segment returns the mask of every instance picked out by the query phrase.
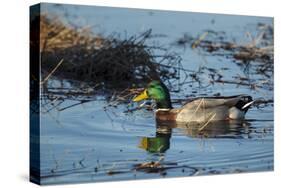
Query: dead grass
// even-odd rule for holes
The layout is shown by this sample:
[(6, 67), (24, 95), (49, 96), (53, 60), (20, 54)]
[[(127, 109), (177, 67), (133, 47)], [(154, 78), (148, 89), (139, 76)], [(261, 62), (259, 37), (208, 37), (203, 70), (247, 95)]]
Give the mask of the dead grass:
[[(55, 18), (51, 19), (45, 15), (41, 15), (40, 20), (40, 47), (42, 72), (44, 77), (50, 74), (57, 66), (61, 59), (64, 59), (64, 63), (54, 72), (53, 76), (62, 79), (69, 79), (84, 82), (90, 85), (95, 85), (99, 83), (101, 87), (113, 87), (123, 89), (134, 85), (143, 86), (151, 80), (156, 79), (169, 80), (177, 79), (179, 75), (178, 69), (181, 59), (176, 53), (169, 53), (167, 49), (159, 46), (149, 46), (144, 42), (152, 38), (152, 30), (148, 30), (138, 35), (122, 38), (116, 34), (108, 36), (100, 36), (92, 32), (91, 28), (74, 28)], [(153, 50), (157, 50), (160, 54), (155, 54)]]

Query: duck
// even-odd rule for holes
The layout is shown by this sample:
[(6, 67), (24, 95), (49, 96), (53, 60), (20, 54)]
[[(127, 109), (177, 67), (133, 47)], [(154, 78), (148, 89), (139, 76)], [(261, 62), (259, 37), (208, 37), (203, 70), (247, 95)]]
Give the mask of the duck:
[(182, 123), (190, 122), (194, 122), (201, 123), (214, 121), (235, 120), (244, 120), (246, 114), (248, 110), (254, 102), (254, 101), (250, 95), (242, 94), (233, 96), (201, 97), (196, 97), (187, 99), (182, 107), (177, 108), (173, 108), (171, 102), (170, 93), (166, 85), (162, 81), (158, 80), (152, 80), (142, 92), (133, 98), (133, 102), (137, 102), (148, 99), (152, 99), (156, 104), (155, 117), (157, 121), (167, 121), (184, 122)]

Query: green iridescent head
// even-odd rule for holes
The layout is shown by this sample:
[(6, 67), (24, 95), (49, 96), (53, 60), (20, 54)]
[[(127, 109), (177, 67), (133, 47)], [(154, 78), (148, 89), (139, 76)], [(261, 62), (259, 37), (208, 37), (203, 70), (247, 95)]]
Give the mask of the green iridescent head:
[(133, 99), (134, 102), (136, 102), (147, 99), (151, 99), (155, 100), (158, 109), (159, 108), (165, 108), (170, 109), (172, 108), (169, 91), (167, 87), (160, 81), (153, 80), (155, 81), (150, 82), (145, 90), (140, 94)]

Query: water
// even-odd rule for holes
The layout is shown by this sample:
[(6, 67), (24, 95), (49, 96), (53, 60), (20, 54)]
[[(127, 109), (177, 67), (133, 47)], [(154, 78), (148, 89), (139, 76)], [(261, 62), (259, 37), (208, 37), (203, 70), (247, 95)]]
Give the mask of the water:
[[(127, 104), (104, 108), (108, 104), (101, 95), (97, 100), (72, 107), (60, 112), (55, 109), (45, 113), (46, 109), (41, 108), (41, 149), (40, 147), (42, 184), (104, 181), (171, 177), (263, 171), (273, 170), (273, 137), (274, 133), (273, 120), (273, 105), (267, 105), (261, 108), (251, 108), (247, 114), (245, 122), (218, 122), (209, 126), (200, 132), (193, 127), (182, 125), (161, 126), (156, 124), (154, 115), (151, 111), (141, 110), (130, 113), (124, 113), (127, 109)], [(76, 25), (94, 25), (93, 31), (107, 36), (113, 32), (121, 33), (121, 37), (133, 35), (152, 28), (153, 33), (168, 35), (158, 40), (160, 44), (170, 45), (186, 32), (195, 37), (207, 30), (224, 31), (228, 39), (234, 39), (243, 45), (251, 40), (244, 33), (249, 32), (257, 36), (256, 24), (261, 23), (273, 25), (273, 18), (190, 13), (143, 10), (114, 9), (108, 8), (68, 6), (58, 6), (43, 4), (42, 12), (59, 15), (66, 22)], [(228, 58), (206, 55), (204, 61), (201, 56), (188, 47), (184, 49), (174, 47), (174, 50), (180, 53), (183, 59), (183, 67), (193, 70), (198, 70), (201, 65), (221, 71), (225, 78), (233, 79), (237, 75), (247, 76), (251, 79), (268, 79), (273, 82), (272, 78), (265, 78), (257, 74), (246, 74), (241, 67)], [(273, 91), (265, 89), (252, 90), (248, 87), (223, 84), (217, 84), (207, 87), (198, 87), (197, 82), (182, 88), (179, 93), (171, 93), (172, 98), (182, 98), (192, 93), (196, 95), (212, 95), (218, 92), (222, 95), (249, 94), (255, 98), (273, 99)], [(161, 162), (162, 167), (154, 170), (139, 167), (140, 164), (152, 162)], [(208, 85), (208, 76), (202, 75), (202, 85)], [(62, 105), (69, 105), (76, 102), (69, 100)]]

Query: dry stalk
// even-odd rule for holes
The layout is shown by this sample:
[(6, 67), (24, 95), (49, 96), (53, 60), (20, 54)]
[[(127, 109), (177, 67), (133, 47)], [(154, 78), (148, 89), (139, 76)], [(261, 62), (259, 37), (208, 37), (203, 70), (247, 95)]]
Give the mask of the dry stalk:
[(42, 79), (44, 80), (39, 83), (42, 85), (52, 76), (50, 75), (54, 75), (53, 74), (63, 62), (63, 59), (60, 60), (60, 61), (54, 68), (45, 78), (46, 79)]
[(214, 113), (206, 123), (197, 130), (201, 131), (206, 127), (207, 127), (212, 120), (213, 120), (216, 115), (216, 113)]

